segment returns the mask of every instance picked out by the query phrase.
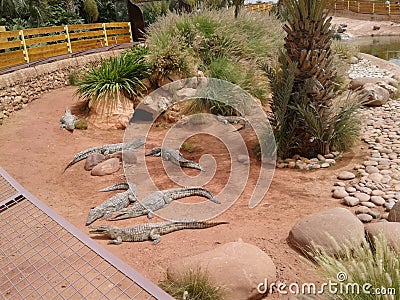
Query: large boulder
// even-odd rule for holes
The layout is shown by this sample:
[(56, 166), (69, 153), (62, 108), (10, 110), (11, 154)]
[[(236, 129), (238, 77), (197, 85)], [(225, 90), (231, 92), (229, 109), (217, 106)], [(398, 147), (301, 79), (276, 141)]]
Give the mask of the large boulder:
[(389, 213), (388, 217), (388, 221), (393, 222), (400, 222), (400, 201), (399, 201), (395, 204), (394, 204)]
[(371, 77), (359, 77), (361, 78), (356, 78), (351, 80), (350, 84), (350, 88), (354, 90), (360, 88), (364, 86), (365, 84), (370, 83), (374, 84), (383, 83), (396, 87), (398, 83), (395, 79), (388, 77), (383, 78)]
[(291, 230), (288, 239), (289, 244), (307, 256), (309, 251), (313, 251), (315, 245), (323, 249), (328, 253), (332, 255), (342, 255), (342, 249), (338, 249), (337, 245), (343, 245), (356, 246), (361, 244), (364, 239), (364, 227), (361, 221), (348, 210), (343, 208), (336, 208), (320, 212), (306, 217), (297, 222)]
[(363, 99), (366, 101), (366, 105), (369, 106), (380, 106), (385, 104), (389, 101), (390, 95), (389, 91), (384, 88), (372, 83), (368, 83), (364, 85), (362, 90), (365, 94), (366, 99)]
[(242, 242), (231, 242), (218, 247), (212, 250), (193, 256), (178, 259), (171, 263), (167, 271), (168, 278), (175, 280), (179, 279), (184, 274), (191, 270), (194, 271), (200, 270), (208, 272), (214, 283), (222, 287), (226, 293), (225, 299), (235, 300), (260, 299), (264, 296), (257, 291), (257, 286), (266, 281), (269, 283), (276, 281), (276, 267), (269, 256), (256, 246)]
[(109, 100), (111, 99), (106, 100), (102, 98), (96, 102), (92, 101), (89, 102), (89, 113), (87, 119), (88, 122), (92, 124), (96, 127), (102, 129), (125, 129), (127, 126), (131, 117), (132, 117), (134, 110), (133, 102), (129, 99), (119, 93), (114, 100)]
[(371, 242), (374, 243), (374, 238), (381, 234), (385, 237), (388, 245), (390, 247), (397, 252), (400, 253), (400, 223), (396, 222), (379, 222), (375, 223), (365, 225), (365, 230), (368, 237)]

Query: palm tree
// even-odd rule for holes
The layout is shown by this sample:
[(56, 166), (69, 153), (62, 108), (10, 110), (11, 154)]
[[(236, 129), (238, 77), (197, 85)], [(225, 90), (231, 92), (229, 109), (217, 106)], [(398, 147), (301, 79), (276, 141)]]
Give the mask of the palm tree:
[(273, 91), (271, 123), (274, 127), (278, 148), (278, 155), (282, 157), (289, 157), (298, 154), (310, 157), (319, 153), (326, 154), (335, 148), (343, 148), (348, 146), (348, 140), (344, 143), (346, 131), (356, 133), (357, 122), (353, 122), (353, 113), (357, 107), (358, 102), (350, 101), (339, 106), (335, 102), (338, 93), (334, 91), (334, 83), (336, 76), (336, 71), (333, 65), (333, 55), (331, 48), (333, 32), (330, 28), (331, 24), (331, 18), (325, 8), (328, 0), (282, 0), (289, 16), (284, 28), (287, 34), (284, 46), (285, 51), (280, 58), (280, 69), (265, 68)]

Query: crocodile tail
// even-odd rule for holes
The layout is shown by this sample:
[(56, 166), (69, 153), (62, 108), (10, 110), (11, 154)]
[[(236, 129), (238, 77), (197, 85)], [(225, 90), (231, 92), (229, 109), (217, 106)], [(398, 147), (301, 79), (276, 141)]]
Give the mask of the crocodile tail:
[(155, 147), (146, 154), (144, 155), (147, 156), (159, 156), (161, 153), (161, 147)]
[(128, 190), (129, 188), (130, 187), (128, 182), (121, 182), (102, 189), (98, 190), (98, 192), (105, 192), (117, 190)]
[(220, 201), (216, 199), (216, 197), (209, 191), (202, 187), (189, 187), (193, 196), (199, 196), (204, 197), (215, 203), (220, 204)]
[(169, 223), (164, 226), (161, 226), (161, 234), (166, 234), (175, 231), (186, 229), (203, 229), (212, 227), (224, 224), (229, 224), (229, 222), (206, 222), (202, 221), (186, 220), (179, 220), (177, 221), (173, 221)]
[(203, 172), (205, 172), (205, 171), (198, 163), (191, 161), (183, 161), (185, 162), (180, 162), (180, 166), (182, 167), (195, 169), (199, 170)]

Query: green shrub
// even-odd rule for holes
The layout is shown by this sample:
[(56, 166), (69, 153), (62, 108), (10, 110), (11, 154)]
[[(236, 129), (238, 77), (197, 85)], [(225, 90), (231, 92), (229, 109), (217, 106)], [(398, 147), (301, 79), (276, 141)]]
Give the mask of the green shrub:
[[(365, 300), (388, 299), (399, 299), (397, 294), (400, 289), (400, 275), (399, 271), (400, 265), (400, 254), (389, 247), (385, 238), (381, 235), (374, 239), (374, 249), (372, 249), (367, 241), (355, 248), (353, 247), (342, 246), (345, 256), (341, 258), (335, 257), (322, 250), (316, 251), (314, 258), (320, 268), (320, 271), (323, 277), (336, 283), (339, 290), (340, 282), (345, 288), (346, 283), (358, 284), (360, 288), (361, 293), (337, 293), (336, 295), (327, 293), (323, 294), (329, 299), (352, 299)], [(394, 288), (397, 295), (381, 295), (375, 294), (373, 288), (382, 288), (386, 288), (386, 293), (388, 288)], [(371, 294), (362, 293), (362, 286), (367, 283), (373, 287), (369, 290)], [(347, 279), (344, 281), (339, 281), (337, 277), (339, 273), (346, 274)]]
[(84, 0), (84, 12), (85, 10), (86, 20), (90, 23), (92, 23), (98, 20), (99, 14), (97, 5), (95, 1), (96, 0)]
[(269, 90), (265, 75), (259, 73), (257, 63), (273, 60), (283, 45), (283, 32), (280, 21), (273, 16), (254, 12), (242, 12), (239, 18), (233, 19), (233, 9), (216, 11), (206, 11), (196, 14), (168, 14), (149, 27), (147, 34), (147, 41), (150, 53), (148, 58), (154, 66), (156, 78), (165, 78), (175, 73), (183, 77), (193, 77), (199, 69), (209, 76), (213, 76), (237, 84), (254, 96), (264, 101)]
[(208, 273), (202, 271), (199, 269), (195, 271), (191, 270), (184, 274), (180, 279), (175, 281), (168, 278), (161, 282), (160, 286), (163, 289), (173, 297), (177, 299), (204, 300), (218, 300), (223, 299), (224, 294), (222, 289), (214, 285), (211, 281)]
[(155, 2), (150, 2), (141, 4), (145, 26), (146, 27), (147, 27), (151, 24), (155, 23), (159, 17), (165, 16), (168, 13), (169, 9), (169, 5), (167, 1), (159, 1)]

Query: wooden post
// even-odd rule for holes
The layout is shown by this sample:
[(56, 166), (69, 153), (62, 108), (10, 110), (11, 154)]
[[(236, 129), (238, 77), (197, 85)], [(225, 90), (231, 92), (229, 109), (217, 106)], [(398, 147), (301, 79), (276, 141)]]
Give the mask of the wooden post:
[(71, 44), (69, 32), (68, 25), (65, 25), (64, 28), (66, 33), (67, 45), (68, 49), (68, 53), (72, 53), (72, 49)]
[(372, 5), (372, 14), (376, 13), (375, 12), (375, 2), (373, 2)]
[(28, 51), (27, 49), (25, 40), (23, 30), (20, 30), (19, 33), (19, 37), (20, 35), (21, 42), (23, 46), (23, 50), (24, 58), (27, 64), (28, 62), (29, 64), (29, 56)]
[(390, 17), (391, 11), (391, 5), (389, 2), (388, 7), (388, 14)]
[(131, 27), (131, 23), (129, 21), (128, 23), (130, 38), (130, 42), (133, 42), (132, 31)]
[(106, 27), (106, 23), (102, 23), (103, 31), (104, 36), (105, 46), (109, 46), (107, 34)]
[(357, 12), (360, 13), (360, 3), (361, 2), (357, 1)]
[(347, 5), (348, 3), (347, 7), (350, 12), (350, 0), (348, 0)]

